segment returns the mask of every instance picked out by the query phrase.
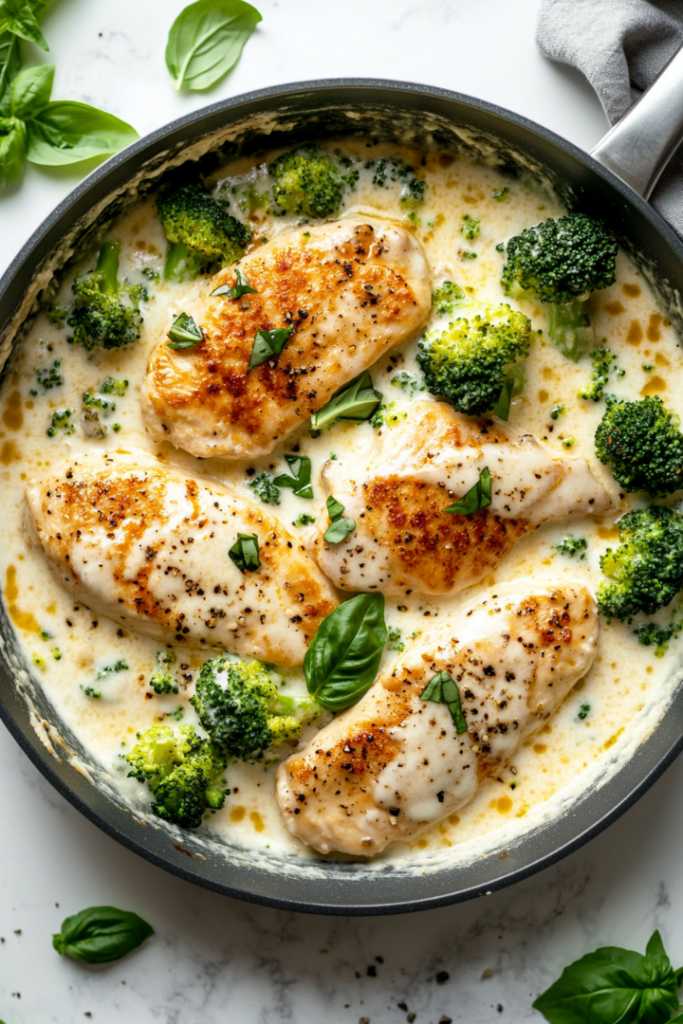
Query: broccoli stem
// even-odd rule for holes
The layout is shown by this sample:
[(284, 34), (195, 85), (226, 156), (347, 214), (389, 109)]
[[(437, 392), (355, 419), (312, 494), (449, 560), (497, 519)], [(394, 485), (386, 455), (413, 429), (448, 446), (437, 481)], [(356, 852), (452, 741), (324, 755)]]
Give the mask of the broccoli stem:
[(195, 277), (200, 271), (204, 258), (199, 254), (189, 248), (185, 243), (179, 242), (169, 243), (163, 274), (164, 280), (178, 283)]
[(116, 242), (105, 242), (100, 250), (96, 267), (96, 272), (102, 274), (107, 292), (115, 294), (119, 292), (118, 272), (120, 248), (120, 243)]

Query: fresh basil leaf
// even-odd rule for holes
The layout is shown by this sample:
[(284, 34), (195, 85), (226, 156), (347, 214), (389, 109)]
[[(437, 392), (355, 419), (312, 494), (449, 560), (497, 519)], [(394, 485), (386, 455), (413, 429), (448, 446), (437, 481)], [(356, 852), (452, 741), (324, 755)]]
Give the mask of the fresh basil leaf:
[(199, 91), (207, 89), (217, 83), (237, 62), (246, 43), (262, 17), (258, 10), (243, 0), (199, 0), (183, 9), (170, 29), (165, 55), (166, 63), (177, 91), (183, 88)]
[(242, 573), (255, 571), (260, 567), (259, 548), (258, 536), (238, 533), (238, 538), (234, 545), (229, 549), (229, 557)]
[(329, 516), (332, 521), (331, 524), (324, 533), (323, 538), (327, 543), (334, 544), (340, 543), (356, 529), (356, 524), (355, 520), (348, 518), (341, 518), (345, 507), (331, 495), (327, 499), (326, 504)]
[(285, 454), (285, 459), (289, 466), (292, 475), (282, 474), (274, 478), (273, 483), (280, 487), (292, 488), (296, 496), (309, 499), (313, 498), (313, 490), (310, 483), (311, 477), (311, 462), (308, 457), (291, 454)]
[(226, 295), (232, 299), (236, 299), (246, 294), (252, 293), (256, 294), (257, 290), (250, 286), (243, 272), (238, 268), (234, 268), (236, 282), (234, 286), (224, 285), (219, 287), (212, 292), (210, 296), (219, 296)]
[(469, 515), (481, 510), (491, 504), (491, 475), (488, 468), (483, 468), (478, 481), (463, 497), (443, 511), (452, 514), (464, 514)]
[(95, 157), (110, 155), (130, 144), (139, 137), (135, 129), (115, 116), (85, 104), (72, 101), (53, 101), (28, 122), (29, 143), (28, 160), (35, 164), (46, 166), (55, 166), (71, 164)]
[(193, 348), (203, 341), (203, 332), (192, 317), (183, 312), (176, 319), (168, 332), (167, 336), (170, 340), (166, 343), (168, 347), (174, 350), (184, 350)]
[(154, 934), (154, 929), (137, 914), (106, 906), (89, 908), (64, 920), (60, 932), (53, 935), (53, 947), (61, 956), (65, 953), (73, 958), (88, 964), (98, 964), (109, 963), (120, 959), (137, 948), (148, 938)]
[(280, 355), (294, 329), (293, 327), (271, 329), (269, 330), (261, 329), (257, 331), (252, 350), (248, 367), (248, 372), (274, 357)]
[[(27, 0), (3, 0), (0, 9), (0, 32), (8, 31), (25, 40), (34, 43), (47, 52), (49, 47), (39, 27), (37, 17), (32, 4)], [(39, 8), (41, 15), (46, 8), (41, 5)]]
[(583, 957), (564, 969), (560, 978), (534, 1002), (533, 1006), (552, 1024), (652, 1024), (669, 1021), (671, 1010), (679, 1008), (676, 975), (664, 950), (659, 932), (656, 931), (650, 939), (644, 956), (619, 947), (603, 947)]
[(336, 393), (330, 401), (311, 417), (311, 426), (308, 432), (314, 437), (318, 437), (323, 428), (332, 426), (337, 420), (345, 420), (362, 421), (370, 419), (379, 406), (382, 400), (382, 394), (373, 387), (371, 376), (367, 370), (345, 387)]
[(508, 421), (510, 411), (512, 395), (514, 386), (514, 381), (510, 380), (504, 383), (499, 399), (493, 409), (494, 414), (504, 421)]
[(377, 675), (387, 634), (384, 616), (384, 595), (374, 593), (358, 595), (344, 602), (324, 619), (307, 650), (304, 660), (304, 670), (308, 691), (323, 706), (334, 711), (341, 710), (357, 702), (372, 685)]
[(9, 85), (19, 72), (21, 67), (21, 47), (19, 38), (10, 32), (2, 32), (0, 36), (0, 116), (10, 116), (9, 95)]
[(0, 118), (0, 188), (6, 187), (21, 178), (27, 150), (27, 133), (25, 123), (19, 119), (9, 118)]
[(450, 712), (458, 734), (466, 733), (467, 729), (467, 723), (462, 708), (460, 693), (457, 684), (445, 670), (434, 675), (422, 692), (421, 696), (422, 700), (446, 704)]
[(333, 495), (329, 495), (326, 501), (326, 505), (330, 519), (334, 521), (338, 519), (343, 515), (344, 507)]
[(13, 80), (10, 92), (10, 111), (12, 116), (26, 120), (35, 116), (48, 105), (52, 89), (55, 69), (55, 65), (43, 65), (22, 71)]

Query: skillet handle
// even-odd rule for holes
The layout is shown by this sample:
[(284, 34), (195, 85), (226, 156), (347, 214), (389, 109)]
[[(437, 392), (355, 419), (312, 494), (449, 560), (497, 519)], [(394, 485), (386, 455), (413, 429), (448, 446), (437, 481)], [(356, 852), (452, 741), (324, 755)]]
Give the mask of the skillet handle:
[(595, 159), (618, 176), (644, 198), (648, 199), (667, 164), (683, 138), (683, 46), (671, 59), (644, 94), (610, 130), (590, 153)]

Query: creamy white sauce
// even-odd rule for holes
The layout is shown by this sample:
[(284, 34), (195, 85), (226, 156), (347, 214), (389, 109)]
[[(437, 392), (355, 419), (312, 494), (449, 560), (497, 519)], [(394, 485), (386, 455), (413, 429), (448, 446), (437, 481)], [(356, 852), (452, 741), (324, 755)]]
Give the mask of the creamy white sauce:
[[(17, 663), (18, 685), (30, 694), (31, 685), (40, 685), (61, 718), (103, 770), (101, 779), (141, 811), (150, 805), (148, 789), (127, 778), (123, 755), (133, 746), (136, 734), (182, 709), (182, 721), (197, 723), (189, 701), (205, 651), (178, 651), (179, 695), (155, 695), (147, 684), (162, 644), (76, 605), (49, 572), (44, 556), (22, 525), (26, 481), (45, 473), (71, 453), (140, 449), (190, 473), (224, 483), (250, 498), (249, 480), (263, 471), (286, 472), (283, 453), (295, 447), (311, 458), (315, 499), (307, 502), (282, 489), (280, 505), (267, 508), (289, 525), (302, 513), (317, 515), (325, 496), (319, 473), (331, 456), (350, 464), (375, 436), (370, 424), (339, 424), (312, 440), (305, 424), (267, 457), (246, 461), (199, 460), (168, 445), (153, 443), (143, 428), (138, 393), (151, 349), (197, 287), (151, 282), (141, 340), (128, 350), (87, 352), (66, 342), (67, 334), (40, 315), (12, 357), (0, 395), (0, 475), (4, 541), (0, 561), (6, 604), (33, 673), (34, 684)], [(631, 625), (603, 626), (595, 665), (542, 730), (519, 749), (505, 775), (484, 785), (464, 808), (408, 844), (396, 843), (360, 873), (387, 864), (410, 870), (463, 862), (506, 845), (571, 806), (590, 786), (600, 784), (623, 765), (664, 714), (676, 684), (682, 641), (674, 641), (662, 660), (636, 642)], [(589, 358), (571, 364), (539, 334), (524, 365), (525, 389), (513, 402), (509, 422), (517, 432), (533, 434), (552, 457), (583, 456), (616, 502), (614, 513), (546, 524), (520, 540), (492, 574), (474, 588), (452, 599), (387, 599), (387, 623), (405, 642), (499, 581), (560, 576), (597, 586), (600, 554), (618, 539), (614, 521), (640, 499), (621, 498), (609, 471), (595, 460), (593, 436), (605, 406), (575, 397), (590, 375)], [(473, 302), (483, 305), (505, 302), (499, 281), (503, 258), (495, 245), (526, 227), (565, 211), (555, 199), (480, 164), (431, 155), (401, 153), (428, 181), (424, 200), (411, 225), (426, 250), (436, 284), (447, 278), (466, 288)], [(617, 283), (590, 298), (595, 335), (618, 353), (618, 364), (627, 374), (608, 388), (627, 398), (659, 393), (669, 408), (683, 416), (683, 394), (673, 383), (681, 379), (683, 359), (674, 331), (658, 309), (648, 283), (624, 254), (619, 254)], [(234, 765), (227, 772), (231, 792), (223, 809), (209, 818), (202, 834), (220, 839), (231, 857), (263, 857), (272, 867), (282, 858), (300, 858), (313, 873), (317, 856), (287, 832), (274, 799), (273, 766)], [(151, 200), (132, 209), (105, 236), (122, 244), (120, 275), (141, 282), (143, 268), (161, 272), (166, 243)], [(429, 397), (422, 391), (412, 396), (391, 382), (403, 370), (420, 379), (416, 338), (394, 350), (372, 367), (372, 377), (397, 417), (410, 416), (410, 401)], [(371, 215), (411, 223), (400, 203), (400, 181), (381, 190), (371, 185), (372, 172), (364, 170), (341, 215)], [(110, 429), (102, 441), (86, 436), (81, 418), (81, 395), (109, 377), (129, 379), (128, 390), (105, 421)], [(260, 192), (267, 183), (266, 169), (243, 160), (214, 175), (225, 195), (249, 182)], [(255, 238), (276, 236), (297, 222), (294, 217), (270, 218), (257, 213), (250, 222)], [(556, 554), (553, 547), (567, 534), (586, 537), (589, 547), (584, 561)], [(52, 413), (72, 409), (76, 433), (47, 438)], [(65, 384), (44, 392), (34, 370), (50, 366), (57, 358)], [(399, 153), (396, 147), (341, 146), (342, 151), (363, 160)], [(546, 331), (546, 311), (541, 304), (512, 302), (532, 319), (534, 329)], [(467, 242), (459, 230), (465, 213), (481, 219), (480, 237)], [(286, 693), (306, 692), (301, 669), (283, 672)], [(55, 301), (69, 303), (72, 275), (66, 277)], [(95, 681), (99, 672), (119, 661), (129, 666)], [(50, 729), (36, 721), (37, 730), (50, 750)], [(98, 700), (87, 697), (83, 689), (97, 684), (103, 695)], [(557, 402), (566, 407), (556, 421), (548, 415)], [(72, 270), (80, 273), (94, 266), (93, 256)], [(477, 259), (461, 258), (462, 249), (476, 250)], [(305, 741), (326, 719), (304, 731)], [(398, 656), (387, 646), (384, 664)], [(502, 202), (492, 196), (508, 187)], [(667, 609), (657, 619), (668, 621)]]

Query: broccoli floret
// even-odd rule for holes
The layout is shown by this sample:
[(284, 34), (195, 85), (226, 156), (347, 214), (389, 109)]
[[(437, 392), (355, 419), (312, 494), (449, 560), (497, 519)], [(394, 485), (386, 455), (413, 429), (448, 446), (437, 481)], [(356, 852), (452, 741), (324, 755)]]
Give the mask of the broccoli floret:
[(456, 284), (446, 279), (434, 292), (433, 295), (433, 303), (434, 311), (440, 316), (444, 316), (451, 315), (454, 311), (456, 305), (466, 300), (465, 292)]
[(496, 308), (491, 307), (469, 320), (462, 318), (456, 320), (441, 334), (426, 335), (419, 343), (417, 361), (423, 372), (426, 386), (429, 391), (446, 399), (459, 411), (474, 416), (481, 415), (493, 409), (500, 397), (505, 384), (514, 380), (513, 368), (516, 361), (525, 358), (529, 352), (531, 324), (527, 317), (504, 304)]
[(45, 390), (50, 390), (55, 387), (60, 386), (65, 382), (60, 370), (62, 360), (56, 359), (49, 367), (37, 368), (35, 372), (38, 384)]
[(332, 157), (320, 152), (313, 146), (303, 146), (278, 157), (268, 168), (269, 173), (275, 180), (272, 191), (273, 201), (280, 214), (292, 213), (303, 216), (322, 219), (334, 217), (339, 211), (344, 191), (348, 187), (353, 187), (358, 173), (342, 174), (339, 162)]
[(231, 758), (246, 761), (260, 761), (268, 748), (299, 737), (303, 722), (319, 713), (319, 706), (310, 698), (293, 699), (279, 693), (265, 666), (257, 661), (245, 663), (224, 654), (202, 665), (195, 693), (191, 700), (202, 725), (214, 742)]
[(588, 546), (586, 538), (580, 537), (576, 538), (570, 536), (566, 537), (555, 546), (555, 549), (558, 553), (572, 557), (578, 556), (578, 560), (584, 560)]
[(584, 301), (590, 292), (607, 287), (615, 282), (615, 261), (618, 247), (616, 242), (603, 223), (580, 213), (571, 213), (557, 220), (551, 218), (511, 238), (506, 245), (507, 260), (503, 270), (502, 279), (507, 295), (525, 294), (550, 305), (549, 314), (549, 334), (552, 342), (569, 358), (576, 361), (593, 346), (593, 335), (584, 307)]
[(67, 437), (75, 433), (75, 426), (71, 420), (72, 414), (71, 410), (65, 409), (53, 412), (50, 424), (46, 432), (48, 437), (55, 437), (60, 432)]
[(68, 339), (70, 343), (80, 344), (88, 350), (98, 347), (114, 349), (126, 346), (139, 339), (143, 320), (139, 307), (140, 300), (146, 298), (146, 292), (138, 286), (122, 285), (117, 279), (120, 247), (119, 243), (107, 242), (102, 246), (95, 269), (76, 279), (72, 287), (76, 300), (69, 312), (66, 322), (73, 330), (73, 336)]
[(200, 183), (181, 186), (165, 193), (158, 199), (157, 203), (164, 231), (170, 244), (164, 268), (165, 280), (180, 281), (192, 278), (204, 269), (208, 269), (215, 265), (230, 266), (244, 255), (245, 247), (252, 237), (247, 227), (234, 217)]
[(194, 828), (200, 826), (206, 808), (221, 809), (226, 794), (220, 778), (226, 767), (225, 759), (210, 741), (199, 736), (191, 726), (181, 726), (176, 732), (170, 726), (155, 726), (146, 731), (125, 758), (131, 766), (129, 776), (148, 783), (154, 795), (152, 811), (163, 819), (181, 827)]
[[(604, 390), (609, 382), (610, 372), (617, 359), (617, 355), (607, 348), (601, 347), (594, 350), (591, 354), (592, 370), (590, 383), (579, 390), (578, 396), (585, 399), (591, 399), (597, 402), (603, 397)], [(624, 376), (625, 370), (616, 370), (616, 376)]]
[(178, 694), (178, 683), (175, 675), (171, 670), (176, 660), (175, 651), (169, 650), (157, 652), (156, 658), (158, 669), (150, 676), (149, 685), (154, 692), (158, 694)]
[(249, 482), (248, 486), (259, 499), (264, 503), (278, 505), (280, 504), (280, 490), (273, 481), (273, 477), (269, 473), (264, 472)]
[(112, 394), (121, 397), (125, 395), (128, 385), (128, 380), (122, 379), (115, 379), (108, 376), (101, 384), (98, 391), (102, 394)]
[(660, 658), (664, 656), (672, 639), (676, 639), (683, 629), (683, 623), (675, 622), (663, 627), (653, 622), (649, 622), (640, 625), (634, 631), (639, 643), (645, 647), (655, 646), (655, 657)]
[(631, 511), (619, 521), (619, 534), (621, 545), (615, 550), (608, 548), (600, 560), (601, 570), (613, 582), (601, 581), (597, 596), (599, 610), (608, 618), (628, 622), (640, 611), (650, 615), (670, 603), (683, 586), (683, 516), (668, 508), (659, 505)]
[(679, 431), (680, 418), (666, 409), (659, 397), (646, 397), (635, 401), (610, 400), (595, 435), (596, 453), (601, 462), (609, 466), (617, 482), (627, 492), (643, 491), (654, 497), (669, 495), (683, 486), (683, 434)]

